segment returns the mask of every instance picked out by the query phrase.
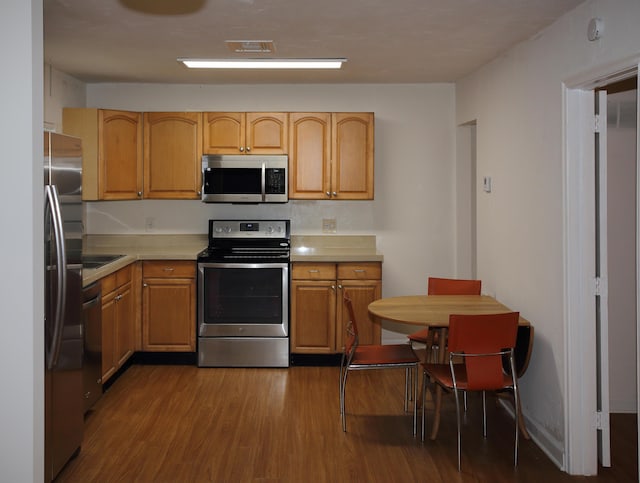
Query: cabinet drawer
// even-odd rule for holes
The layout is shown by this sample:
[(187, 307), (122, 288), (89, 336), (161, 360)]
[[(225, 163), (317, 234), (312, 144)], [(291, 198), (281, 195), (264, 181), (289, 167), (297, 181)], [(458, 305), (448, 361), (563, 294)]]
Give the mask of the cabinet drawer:
[(195, 278), (196, 266), (194, 261), (184, 261), (169, 260), (165, 261), (143, 261), (143, 278)]
[(292, 279), (305, 280), (335, 280), (336, 276), (336, 266), (332, 263), (305, 263), (295, 262), (292, 267)]
[(116, 276), (117, 272), (113, 273), (101, 279), (101, 288), (103, 297), (111, 292), (115, 291), (117, 284), (117, 280)]
[(338, 264), (338, 274), (337, 278), (341, 280), (345, 279), (352, 280), (359, 280), (357, 279), (370, 280), (381, 279), (381, 264), (377, 262), (373, 262), (369, 263), (342, 263)]
[(132, 274), (133, 264), (131, 264), (121, 269), (116, 272), (116, 282), (118, 288), (125, 284), (131, 282), (133, 277)]

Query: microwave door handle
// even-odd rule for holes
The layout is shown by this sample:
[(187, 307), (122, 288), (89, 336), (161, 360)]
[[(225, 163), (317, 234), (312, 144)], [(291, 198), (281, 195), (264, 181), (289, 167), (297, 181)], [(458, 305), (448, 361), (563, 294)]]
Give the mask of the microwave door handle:
[(266, 202), (266, 163), (262, 161), (261, 166), (261, 184), (262, 202)]

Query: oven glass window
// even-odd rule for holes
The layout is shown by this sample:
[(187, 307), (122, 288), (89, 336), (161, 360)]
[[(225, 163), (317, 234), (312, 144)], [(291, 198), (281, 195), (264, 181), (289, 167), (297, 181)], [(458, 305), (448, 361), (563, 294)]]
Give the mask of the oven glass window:
[(277, 324), (283, 321), (283, 303), (282, 268), (215, 268), (207, 267), (204, 271), (204, 324)]

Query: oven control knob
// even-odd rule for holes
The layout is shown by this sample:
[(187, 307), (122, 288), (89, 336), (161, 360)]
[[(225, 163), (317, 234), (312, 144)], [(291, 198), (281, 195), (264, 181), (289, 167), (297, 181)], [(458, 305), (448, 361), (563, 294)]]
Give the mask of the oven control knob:
[(222, 233), (222, 228), (220, 227), (216, 227), (215, 230), (216, 233)]
[(231, 233), (231, 231), (232, 231), (230, 226), (226, 226), (225, 225), (224, 230), (227, 233)]
[(266, 231), (270, 234), (274, 232), (274, 230), (273, 226), (270, 225), (268, 226)]

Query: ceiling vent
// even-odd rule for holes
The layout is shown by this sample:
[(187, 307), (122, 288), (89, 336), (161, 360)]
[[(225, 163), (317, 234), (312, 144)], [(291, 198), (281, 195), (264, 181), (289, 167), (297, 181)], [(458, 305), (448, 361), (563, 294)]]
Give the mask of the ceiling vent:
[(269, 40), (227, 40), (225, 43), (230, 51), (237, 53), (248, 53), (252, 54), (263, 53), (271, 53), (275, 51), (275, 47), (273, 41)]

